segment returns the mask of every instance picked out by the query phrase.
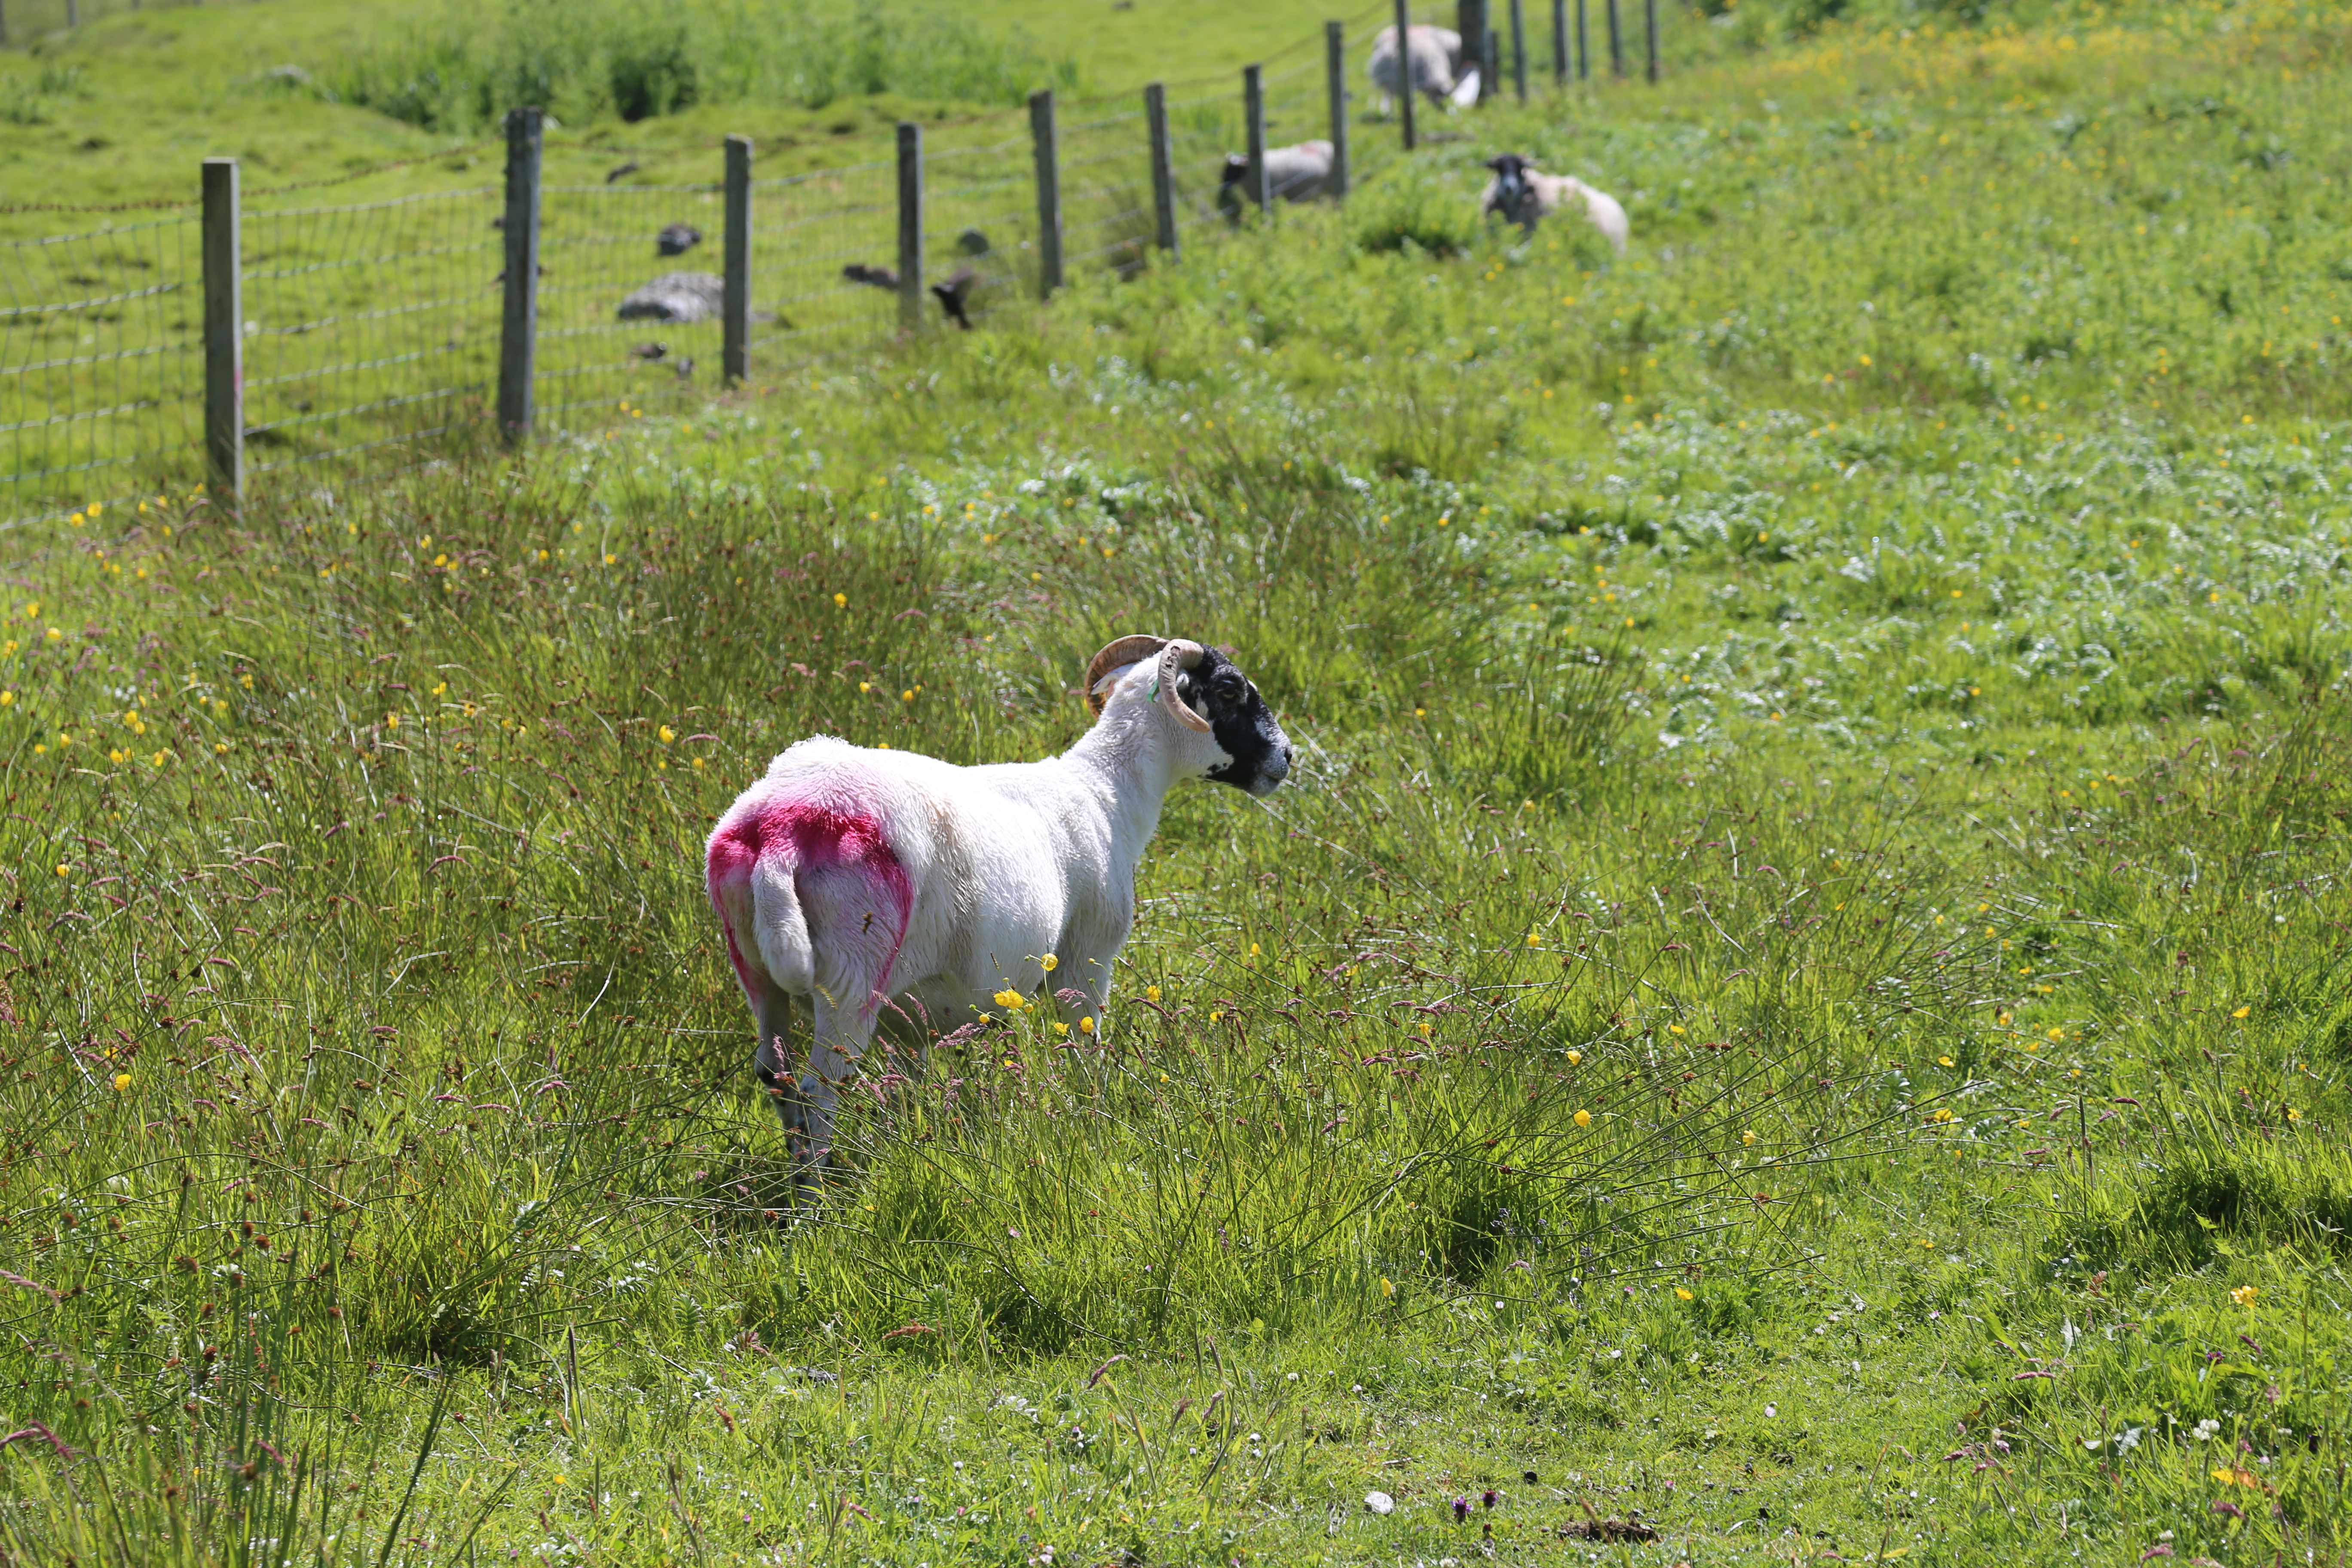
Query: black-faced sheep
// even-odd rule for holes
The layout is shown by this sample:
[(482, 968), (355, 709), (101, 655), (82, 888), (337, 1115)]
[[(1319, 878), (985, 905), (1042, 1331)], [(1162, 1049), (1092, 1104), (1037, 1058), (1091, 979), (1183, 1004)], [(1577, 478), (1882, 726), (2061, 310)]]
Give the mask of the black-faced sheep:
[[(754, 1068), (777, 1107), (805, 1182), (813, 1182), (828, 1154), (838, 1088), (856, 1075), (878, 1027), (919, 1047), (934, 1035), (1052, 984), (1079, 1034), (1098, 1036), (1115, 962), (1134, 921), (1135, 875), (1169, 791), (1184, 779), (1205, 778), (1265, 795), (1288, 774), (1293, 749), (1254, 685), (1223, 655), (1192, 642), (1130, 635), (1103, 647), (1086, 670), (1085, 698), (1095, 722), (1066, 752), (1040, 762), (962, 767), (921, 755), (817, 737), (793, 745), (726, 811), (706, 846), (707, 888), (759, 1033)], [(793, 1040), (796, 1005), (811, 1016), (803, 1051)]]
[(1613, 197), (1570, 176), (1541, 174), (1523, 155), (1505, 153), (1486, 161), (1495, 174), (1481, 197), (1481, 216), (1499, 215), (1531, 235), (1539, 218), (1565, 209), (1580, 210), (1620, 255), (1626, 249), (1631, 229), (1625, 210)]

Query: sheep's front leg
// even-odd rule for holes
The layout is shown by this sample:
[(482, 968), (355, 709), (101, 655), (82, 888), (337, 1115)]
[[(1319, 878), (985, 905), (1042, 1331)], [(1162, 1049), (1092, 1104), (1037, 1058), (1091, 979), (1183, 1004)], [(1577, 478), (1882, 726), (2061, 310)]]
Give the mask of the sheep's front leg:
[(1108, 1028), (1107, 1008), (1110, 998), (1116, 952), (1099, 956), (1076, 954), (1067, 961), (1064, 972), (1052, 977), (1063, 983), (1054, 989), (1055, 1001), (1059, 1014), (1074, 1032), (1090, 1043), (1098, 1043)]

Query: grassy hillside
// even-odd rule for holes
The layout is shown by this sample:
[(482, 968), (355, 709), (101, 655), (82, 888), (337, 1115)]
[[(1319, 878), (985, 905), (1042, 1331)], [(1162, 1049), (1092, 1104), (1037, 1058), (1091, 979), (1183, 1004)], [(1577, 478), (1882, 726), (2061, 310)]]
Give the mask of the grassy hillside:
[[(2325, 1559), (2345, 1542), (2345, 1016), (2347, 430), (2342, 13), (2236, 7), (1990, 28), (1856, 29), (1635, 96), (1491, 114), (1335, 210), (1305, 210), (1116, 280), (622, 428), (227, 514), (184, 492), (19, 537), (0, 647), (5, 823), (0, 1298), (20, 1352), (0, 1395), (0, 1549), (17, 1561), (1152, 1563), (1819, 1559), (1958, 1563)], [(1302, 748), (1295, 782), (1264, 804), (1203, 786), (1171, 798), (1106, 1038), (1081, 1041), (1026, 1006), (933, 1062), (875, 1060), (827, 1199), (798, 1211), (699, 881), (701, 836), (774, 750), (815, 730), (965, 761), (1040, 756), (1074, 738), (1086, 654), (1138, 627), (1230, 643)], [(1488, 151), (1527, 148), (1624, 196), (1636, 238), (1622, 259), (1563, 223), (1518, 246), (1468, 216)]]
[[(73, 33), (34, 31), (12, 5), (12, 37), (31, 42), (0, 55), (0, 129), (11, 153), (0, 174), (0, 206), (193, 199), (197, 158), (238, 155), (249, 187), (266, 188), (417, 161), (340, 188), (362, 198), (448, 188), (454, 176), (496, 169), (495, 114), (523, 98), (548, 104), (565, 123), (551, 145), (550, 180), (598, 180), (625, 158), (639, 183), (713, 180), (719, 141), (730, 132), (754, 136), (769, 174), (887, 156), (887, 127), (903, 117), (932, 121), (1004, 112), (1034, 87), (1126, 99), (1149, 80), (1232, 79), (1250, 60), (1283, 61), (1318, 47), (1323, 20), (1365, 8), (1204, 0), (1067, 0), (952, 6), (894, 0), (867, 6), (706, 0), (658, 13), (589, 0), (500, 0), (487, 8), (422, 0), (247, 0), (110, 14)], [(9, 234), (27, 237), (81, 226), (58, 215), (7, 215)]]

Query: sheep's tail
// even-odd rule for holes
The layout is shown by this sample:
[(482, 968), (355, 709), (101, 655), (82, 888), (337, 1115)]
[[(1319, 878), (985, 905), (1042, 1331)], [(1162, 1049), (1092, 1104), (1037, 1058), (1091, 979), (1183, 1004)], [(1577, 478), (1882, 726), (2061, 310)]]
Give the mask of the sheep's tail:
[(730, 958), (754, 1008), (773, 993), (805, 995), (814, 991), (814, 952), (795, 882), (803, 854), (795, 834), (772, 831), (772, 813), (754, 802), (741, 802), (718, 825), (706, 850), (708, 892), (725, 932)]

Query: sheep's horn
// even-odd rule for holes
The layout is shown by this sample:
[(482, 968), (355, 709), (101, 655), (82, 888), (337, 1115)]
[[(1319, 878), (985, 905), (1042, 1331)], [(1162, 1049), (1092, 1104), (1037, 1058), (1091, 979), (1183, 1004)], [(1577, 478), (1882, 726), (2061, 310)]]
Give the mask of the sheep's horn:
[(1083, 683), (1084, 700), (1090, 717), (1099, 717), (1108, 693), (1103, 686), (1104, 677), (1112, 670), (1150, 658), (1168, 646), (1168, 639), (1148, 635), (1129, 635), (1114, 640), (1096, 654), (1088, 665)]
[(1187, 728), (1204, 733), (1212, 731), (1211, 723), (1182, 701), (1178, 691), (1180, 673), (1199, 664), (1205, 656), (1205, 649), (1198, 643), (1181, 639), (1169, 641), (1161, 653), (1155, 679), (1156, 700), (1171, 716)]

